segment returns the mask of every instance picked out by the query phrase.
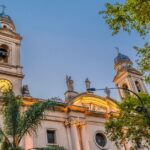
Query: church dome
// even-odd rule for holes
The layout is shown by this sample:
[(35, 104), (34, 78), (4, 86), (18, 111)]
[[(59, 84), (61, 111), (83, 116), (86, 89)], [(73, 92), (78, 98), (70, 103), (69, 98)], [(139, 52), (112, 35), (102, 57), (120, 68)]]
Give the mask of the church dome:
[(16, 29), (13, 21), (10, 16), (5, 14), (3, 10), (0, 14), (0, 29), (8, 29), (14, 32), (16, 31)]
[(129, 57), (123, 54), (119, 53), (118, 54), (117, 56), (114, 60), (115, 65), (125, 62), (127, 62), (132, 63), (132, 62)]

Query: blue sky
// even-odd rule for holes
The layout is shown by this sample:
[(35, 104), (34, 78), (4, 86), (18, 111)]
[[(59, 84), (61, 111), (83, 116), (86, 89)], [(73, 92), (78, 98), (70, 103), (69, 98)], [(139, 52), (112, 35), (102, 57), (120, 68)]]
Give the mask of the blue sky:
[[(121, 52), (129, 56), (134, 62), (136, 59), (136, 53), (133, 49), (133, 45), (142, 46), (146, 42), (133, 32), (130, 36), (126, 33), (122, 32), (115, 36), (111, 36), (111, 32), (102, 17), (98, 15), (99, 11), (104, 9), (104, 5), (108, 0), (57, 0), (0, 0), (1, 4), (7, 5), (6, 13), (10, 15), (14, 21), (18, 32), (23, 36), (21, 51), (21, 56), (25, 77), (23, 83), (28, 85), (33, 97), (48, 98), (53, 96), (57, 96), (64, 99), (64, 93), (66, 89), (65, 79), (66, 75), (71, 75), (74, 81), (75, 90), (79, 92), (84, 92), (85, 90), (84, 80), (88, 77), (92, 81), (92, 86), (98, 88), (109, 87), (113, 87), (114, 85), (112, 81), (115, 74), (113, 65), (113, 61), (117, 54), (115, 47), (119, 47)], [(112, 97), (118, 98), (117, 92), (112, 91)], [(105, 95), (99, 92), (96, 94)], [(109, 0), (109, 2), (113, 2), (113, 0)]]

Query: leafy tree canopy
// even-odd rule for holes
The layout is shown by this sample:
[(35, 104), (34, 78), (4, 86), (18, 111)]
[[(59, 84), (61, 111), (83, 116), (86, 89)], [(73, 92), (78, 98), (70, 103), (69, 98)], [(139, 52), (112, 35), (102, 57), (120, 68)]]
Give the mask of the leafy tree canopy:
[(147, 43), (146, 43), (143, 48), (139, 48), (136, 46), (134, 47), (136, 50), (139, 57), (139, 59), (137, 61), (139, 67), (141, 71), (144, 75), (145, 76), (145, 80), (150, 86), (150, 45)]
[(126, 0), (123, 4), (118, 2), (114, 4), (108, 3), (106, 3), (106, 9), (105, 11), (101, 11), (100, 14), (103, 14), (107, 24), (108, 24), (110, 28), (113, 32), (113, 34), (117, 34), (120, 30), (121, 29), (130, 33), (132, 29), (136, 30), (141, 36), (143, 36), (147, 34), (149, 32), (150, 28), (150, 1), (148, 0)]
[[(138, 112), (137, 109), (140, 105), (141, 107), (140, 101), (135, 97), (129, 97), (125, 99), (125, 100), (118, 104), (120, 109), (119, 115), (116, 116), (118, 117), (114, 117), (113, 114), (106, 124), (106, 131), (108, 134), (109, 139), (116, 142), (116, 144), (122, 144), (126, 141), (130, 141), (134, 144), (133, 145), (132, 149), (136, 149), (137, 146), (142, 148), (150, 146), (150, 127), (147, 123), (147, 119), (144, 114), (143, 111)], [(146, 94), (139, 94), (147, 109), (150, 114), (150, 95)]]
[[(150, 29), (150, 0), (125, 0), (124, 3), (116, 2), (115, 4), (107, 3), (105, 4), (106, 8), (104, 11), (100, 11), (100, 14), (103, 15), (104, 18), (106, 22), (109, 26), (112, 31), (113, 36), (114, 35), (118, 33), (121, 30), (125, 31), (129, 33), (133, 30), (137, 31), (141, 37), (145, 37), (145, 35), (149, 33)], [(147, 83), (150, 84), (150, 45), (147, 43), (146, 43), (143, 48), (141, 48), (135, 47), (138, 57), (138, 64), (140, 69), (144, 75)]]

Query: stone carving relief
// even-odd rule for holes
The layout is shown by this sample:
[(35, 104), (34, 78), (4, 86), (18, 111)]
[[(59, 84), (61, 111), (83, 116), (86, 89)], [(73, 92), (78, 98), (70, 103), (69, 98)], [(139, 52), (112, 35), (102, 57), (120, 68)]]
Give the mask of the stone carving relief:
[(65, 120), (64, 125), (69, 127), (73, 125), (80, 126), (82, 126), (86, 124), (85, 121), (80, 120), (79, 116), (78, 118), (69, 119), (69, 118)]
[(82, 104), (83, 106), (88, 108), (88, 110), (92, 111), (103, 112), (107, 112), (106, 108), (100, 106), (90, 103), (91, 104), (83, 103)]

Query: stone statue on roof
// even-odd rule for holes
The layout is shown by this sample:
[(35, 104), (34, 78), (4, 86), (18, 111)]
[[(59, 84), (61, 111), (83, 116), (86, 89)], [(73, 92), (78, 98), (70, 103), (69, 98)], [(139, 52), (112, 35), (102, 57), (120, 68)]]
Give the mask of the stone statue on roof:
[(104, 91), (106, 95), (107, 98), (110, 98), (111, 91), (110, 90), (107, 86)]
[(87, 78), (85, 81), (86, 89), (90, 89), (91, 87), (91, 83), (89, 79)]
[(30, 93), (28, 85), (23, 85), (22, 90), (22, 95), (25, 97), (30, 97)]
[(72, 79), (71, 80), (71, 76), (66, 76), (66, 82), (68, 91), (74, 91), (74, 88), (73, 83), (74, 83)]

